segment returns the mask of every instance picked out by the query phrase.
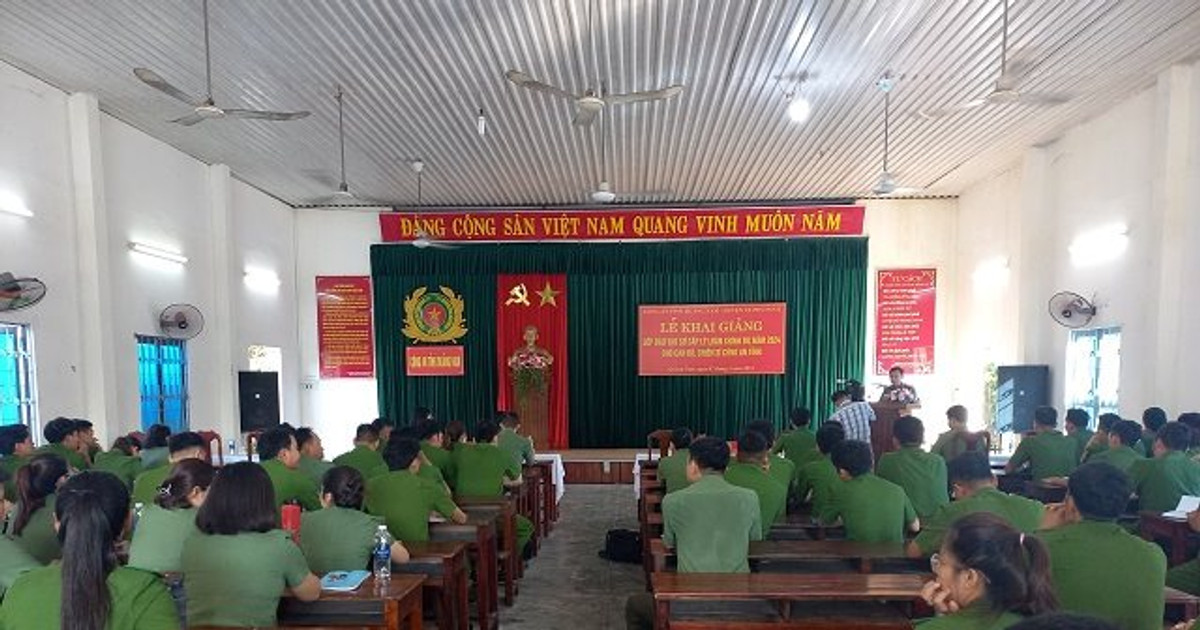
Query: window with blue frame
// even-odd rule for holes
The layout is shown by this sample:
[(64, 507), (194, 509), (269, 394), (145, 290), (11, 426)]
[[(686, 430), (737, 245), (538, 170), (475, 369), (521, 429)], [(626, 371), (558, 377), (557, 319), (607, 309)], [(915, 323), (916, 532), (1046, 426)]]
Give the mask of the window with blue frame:
[(186, 341), (162, 337), (137, 335), (141, 414), (141, 425), (144, 430), (154, 424), (167, 424), (173, 433), (188, 430), (188, 390)]
[(29, 325), (21, 324), (0, 323), (0, 425), (24, 424), (32, 427), (36, 427), (36, 390), (34, 384), (34, 371), (32, 334)]

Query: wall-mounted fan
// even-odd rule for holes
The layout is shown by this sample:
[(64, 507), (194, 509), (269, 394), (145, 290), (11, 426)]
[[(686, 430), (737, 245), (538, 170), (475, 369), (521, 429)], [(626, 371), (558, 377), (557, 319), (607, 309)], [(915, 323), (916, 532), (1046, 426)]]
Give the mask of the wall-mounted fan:
[(11, 272), (0, 273), (0, 312), (13, 311), (31, 307), (43, 299), (47, 291), (46, 284), (35, 278), (17, 278)]
[(1080, 328), (1088, 324), (1097, 312), (1097, 308), (1092, 302), (1076, 293), (1068, 291), (1061, 291), (1052, 296), (1048, 303), (1048, 310), (1053, 319), (1059, 324), (1068, 328)]
[(159, 329), (165, 336), (175, 339), (192, 339), (201, 333), (204, 327), (204, 319), (198, 308), (189, 304), (174, 304), (164, 308), (159, 317)]

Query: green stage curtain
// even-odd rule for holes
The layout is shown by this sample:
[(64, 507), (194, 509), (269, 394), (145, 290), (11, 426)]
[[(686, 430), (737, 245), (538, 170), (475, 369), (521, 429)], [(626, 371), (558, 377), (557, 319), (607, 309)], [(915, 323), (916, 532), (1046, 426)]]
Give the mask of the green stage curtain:
[[(819, 419), (832, 412), (829, 396), (838, 379), (862, 375), (865, 350), (867, 240), (859, 238), (816, 239), (579, 244), (469, 244), (454, 250), (421, 249), (401, 244), (372, 246), (372, 265), (380, 409), (386, 416), (404, 421), (416, 405), (430, 406), (444, 419), (461, 419), (469, 424), (492, 411), (496, 397), (495, 332), (495, 275), (502, 273), (566, 273), (569, 301), (570, 448), (644, 448), (646, 435), (653, 430), (683, 425), (714, 435), (733, 438), (748, 419), (769, 418), (781, 427), (791, 406), (808, 406)], [(743, 302), (784, 302), (788, 303), (787, 374), (774, 376), (638, 377), (637, 307), (641, 304), (736, 303)], [(468, 334), (465, 338), (466, 376), (461, 378), (406, 378), (404, 374), (403, 300), (415, 287), (447, 285), (465, 298)]]

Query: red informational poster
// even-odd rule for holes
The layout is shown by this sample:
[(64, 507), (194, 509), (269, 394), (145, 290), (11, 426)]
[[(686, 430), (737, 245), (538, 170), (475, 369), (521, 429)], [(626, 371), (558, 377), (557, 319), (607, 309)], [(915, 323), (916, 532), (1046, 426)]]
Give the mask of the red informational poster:
[(638, 328), (639, 334), (639, 376), (781, 374), (785, 373), (786, 303), (751, 303), (745, 304), (648, 305), (639, 306)]
[(411, 377), (430, 376), (463, 376), (465, 372), (463, 346), (410, 346), (406, 348), (406, 375)]
[(877, 271), (875, 375), (886, 375), (892, 367), (899, 366), (907, 373), (934, 374), (935, 340), (936, 289), (937, 269), (892, 269)]
[(370, 277), (365, 276), (317, 276), (316, 280), (318, 345), (321, 378), (374, 378), (374, 358), (372, 320), (372, 303)]

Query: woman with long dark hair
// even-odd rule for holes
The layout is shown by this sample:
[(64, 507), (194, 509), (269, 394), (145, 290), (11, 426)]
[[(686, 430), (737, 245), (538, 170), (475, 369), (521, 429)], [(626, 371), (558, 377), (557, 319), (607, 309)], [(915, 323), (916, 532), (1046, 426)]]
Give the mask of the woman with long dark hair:
[(166, 480), (161, 484), (154, 505), (144, 506), (133, 535), (128, 565), (161, 574), (181, 572), (180, 557), (185, 539), (198, 531), (195, 524), (197, 509), (202, 505), (216, 473), (214, 467), (206, 461), (197, 459), (185, 459), (175, 464)]
[(1055, 610), (1057, 601), (1051, 580), (1049, 554), (1044, 544), (1032, 535), (1023, 534), (997, 515), (981, 511), (962, 517), (953, 524), (944, 538), (940, 551), (930, 559), (936, 577), (923, 588), (922, 596), (942, 615), (921, 624), (922, 630), (969, 630), (974, 629), (999, 630), (1016, 623), (1025, 617)]
[(188, 601), (188, 625), (243, 626), (274, 626), (279, 599), (286, 594), (304, 601), (316, 600), (320, 594), (320, 581), (309, 569), (302, 552), (292, 541), (288, 532), (280, 530), (273, 486), (267, 472), (256, 463), (240, 462), (224, 467), (212, 482), (207, 495), (196, 516), (196, 525), (200, 532), (184, 541), (181, 564)]
[(119, 566), (116, 554), (116, 541), (122, 536), (129, 512), (129, 494), (124, 484), (112, 474), (103, 472), (82, 472), (62, 484), (54, 509), (57, 533), (63, 552), (62, 562), (29, 571), (16, 580), (0, 608), (0, 626), (8, 630), (42, 630), (49, 627), (67, 630), (163, 630), (178, 628), (178, 618), (166, 588), (155, 574)]
[(8, 522), (6, 533), (15, 540), (32, 556), (42, 564), (46, 564), (61, 557), (60, 545), (54, 531), (53, 518), (55, 506), (55, 492), (68, 473), (67, 461), (54, 454), (41, 454), (31, 458), (26, 464), (17, 470), (16, 479), (17, 503), (12, 510)]
[[(365, 482), (360, 472), (348, 466), (336, 466), (325, 473), (322, 480), (321, 510), (305, 512), (301, 519), (300, 546), (310, 567), (318, 576), (333, 571), (361, 570), (368, 567), (378, 526), (384, 525), (383, 519), (365, 514), (362, 510)], [(395, 541), (390, 551), (393, 563), (406, 563), (410, 555), (401, 541)]]

